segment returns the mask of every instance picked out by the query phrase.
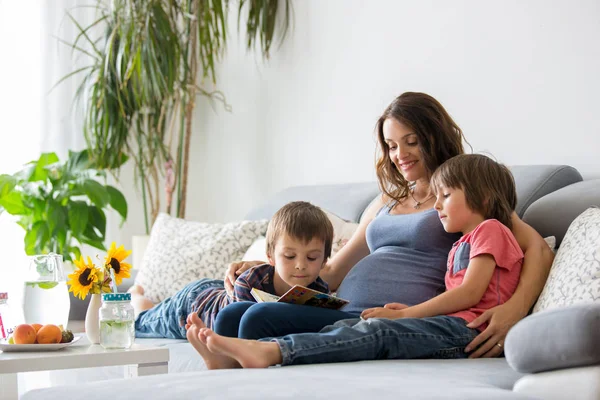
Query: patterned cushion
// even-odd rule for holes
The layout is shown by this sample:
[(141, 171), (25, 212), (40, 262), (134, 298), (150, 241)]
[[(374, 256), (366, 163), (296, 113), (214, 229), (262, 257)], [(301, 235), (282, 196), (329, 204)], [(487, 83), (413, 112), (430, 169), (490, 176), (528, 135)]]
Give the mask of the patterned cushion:
[(567, 306), (567, 305), (600, 301), (600, 209), (592, 207), (580, 214), (571, 224), (558, 250), (545, 286), (534, 308), (534, 313), (544, 310)]
[(326, 211), (326, 213), (330, 220), (333, 226), (334, 230), (334, 235), (332, 247), (332, 257), (345, 245), (355, 232), (359, 225), (358, 223), (350, 222), (344, 220), (336, 215)]
[(201, 278), (209, 278), (222, 279), (227, 265), (235, 260), (239, 260), (255, 239), (266, 232), (267, 220), (249, 221), (221, 224), (194, 222), (172, 217), (166, 214), (160, 214), (153, 225), (148, 246), (142, 261), (142, 267), (136, 277), (136, 284), (140, 284), (144, 288), (146, 297), (157, 303), (174, 294), (188, 283)]

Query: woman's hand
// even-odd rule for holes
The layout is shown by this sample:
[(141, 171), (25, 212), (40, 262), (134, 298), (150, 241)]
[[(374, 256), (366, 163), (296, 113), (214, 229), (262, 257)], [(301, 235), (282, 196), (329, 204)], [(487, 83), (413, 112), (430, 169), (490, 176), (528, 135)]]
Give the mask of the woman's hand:
[(361, 314), (361, 318), (365, 320), (372, 318), (377, 318), (398, 319), (403, 317), (403, 314), (401, 310), (396, 308), (386, 307), (391, 305), (394, 306), (396, 305), (407, 307), (399, 303), (389, 303), (384, 307), (380, 307), (372, 308), (364, 310)]
[(473, 353), (469, 355), (469, 358), (486, 358), (497, 357), (503, 352), (505, 339), (509, 329), (524, 317), (519, 310), (515, 309), (508, 304), (502, 304), (486, 311), (480, 316), (466, 326), (470, 328), (476, 328), (486, 322), (488, 322), (487, 328), (476, 337), (464, 350), (470, 353), (473, 349), (477, 349)]
[(257, 265), (264, 264), (264, 261), (241, 261), (232, 263), (228, 267), (224, 279), (224, 283), (226, 291), (229, 296), (232, 296), (235, 282), (238, 276), (245, 271)]

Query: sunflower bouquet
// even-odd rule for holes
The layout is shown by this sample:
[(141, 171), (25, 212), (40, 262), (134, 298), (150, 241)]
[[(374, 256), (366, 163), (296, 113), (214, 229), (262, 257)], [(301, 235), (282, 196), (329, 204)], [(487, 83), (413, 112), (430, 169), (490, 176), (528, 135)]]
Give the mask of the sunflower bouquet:
[(83, 256), (73, 262), (77, 268), (72, 274), (68, 275), (68, 279), (69, 291), (82, 300), (86, 298), (89, 293), (94, 294), (108, 293), (113, 291), (112, 284), (120, 285), (124, 278), (130, 278), (131, 265), (123, 261), (131, 254), (131, 250), (127, 251), (121, 246), (117, 248), (115, 242), (113, 242), (106, 256), (103, 264), (96, 266), (88, 255), (86, 263)]

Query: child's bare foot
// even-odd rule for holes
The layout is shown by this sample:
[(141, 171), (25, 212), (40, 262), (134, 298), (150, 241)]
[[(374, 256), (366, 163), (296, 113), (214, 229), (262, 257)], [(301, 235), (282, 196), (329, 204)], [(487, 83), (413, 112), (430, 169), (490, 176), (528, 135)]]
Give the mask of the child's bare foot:
[(134, 309), (134, 315), (136, 319), (140, 313), (146, 310), (153, 308), (155, 305), (153, 302), (144, 296), (144, 290), (142, 286), (137, 285), (133, 285), (133, 286), (129, 288), (127, 292), (131, 294), (131, 304)]
[(240, 368), (240, 365), (233, 359), (225, 355), (213, 354), (200, 339), (199, 334), (201, 329), (206, 327), (203, 322), (196, 313), (191, 313), (187, 320), (189, 324), (190, 324), (186, 334), (188, 340), (196, 350), (203, 358), (208, 369), (219, 369)]
[(281, 352), (278, 344), (274, 342), (262, 342), (221, 336), (206, 328), (200, 331), (200, 337), (202, 341), (206, 343), (207, 348), (214, 354), (219, 354), (233, 359), (244, 368), (264, 368), (281, 363), (282, 359)]

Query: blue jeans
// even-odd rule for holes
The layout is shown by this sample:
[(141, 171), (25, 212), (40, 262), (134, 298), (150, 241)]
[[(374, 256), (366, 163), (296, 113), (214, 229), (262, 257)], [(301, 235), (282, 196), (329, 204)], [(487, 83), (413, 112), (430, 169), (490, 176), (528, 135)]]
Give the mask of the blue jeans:
[(467, 322), (459, 317), (438, 316), (427, 318), (409, 318), (393, 320), (376, 318), (367, 320), (355, 319), (339, 321), (331, 326), (327, 326), (318, 333), (310, 333), (292, 334), (279, 338), (261, 339), (261, 341), (276, 341), (280, 347), (283, 361), (281, 365), (287, 365), (344, 362), (367, 360), (393, 359), (436, 358), (467, 358), (464, 348), (479, 334), (477, 330), (466, 327)]
[(318, 332), (325, 327), (341, 320), (358, 317), (358, 315), (341, 311), (308, 306), (283, 303), (266, 303), (239, 302), (228, 305), (218, 313), (213, 331), (221, 335), (255, 340), (268, 337), (278, 337), (295, 333)]
[(166, 299), (152, 308), (139, 314), (135, 322), (135, 336), (139, 338), (157, 338), (155, 337), (178, 339), (186, 339), (185, 321), (187, 317), (194, 309), (194, 303), (199, 293), (208, 288), (223, 288), (224, 285), (222, 280), (204, 278), (190, 283), (171, 297)]

